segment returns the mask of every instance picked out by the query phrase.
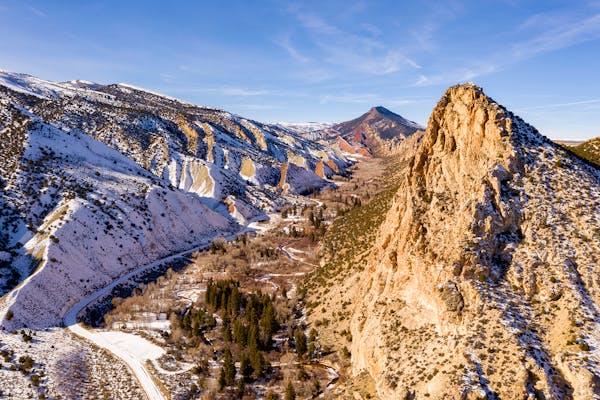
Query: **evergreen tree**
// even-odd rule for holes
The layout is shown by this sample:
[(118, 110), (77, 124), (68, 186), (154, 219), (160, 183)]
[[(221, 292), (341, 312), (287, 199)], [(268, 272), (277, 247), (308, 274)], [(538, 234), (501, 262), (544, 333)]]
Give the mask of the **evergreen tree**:
[(299, 357), (301, 357), (306, 353), (307, 349), (307, 339), (305, 334), (302, 329), (298, 328), (295, 333), (294, 336), (296, 351)]
[(296, 393), (294, 387), (291, 382), (292, 381), (288, 381), (288, 384), (285, 391), (285, 400), (295, 400), (296, 398)]
[(259, 344), (259, 331), (258, 326), (255, 322), (251, 322), (248, 331), (247, 345), (249, 349), (254, 350), (260, 349)]
[(308, 357), (312, 359), (315, 353), (316, 348), (315, 343), (311, 341), (308, 345), (308, 350), (307, 348), (308, 356)]
[(247, 342), (247, 331), (246, 327), (240, 320), (236, 319), (233, 323), (233, 337), (235, 342), (241, 346), (246, 346)]
[(220, 370), (220, 371), (218, 379), (219, 390), (221, 391), (225, 388), (226, 384), (225, 373), (223, 366)]
[(248, 353), (243, 353), (241, 357), (240, 364), (240, 372), (245, 380), (249, 381), (251, 376), (253, 372), (253, 367), (251, 364), (250, 355), (249, 357)]
[(270, 392), (267, 392), (265, 396), (265, 400), (280, 400), (280, 396), (277, 394), (273, 392), (269, 391)]
[(250, 349), (250, 361), (253, 372), (254, 379), (257, 379), (261, 377), (265, 368), (265, 360), (262, 354), (259, 350), (254, 349), (254, 350)]
[(260, 321), (260, 325), (262, 333), (261, 339), (264, 347), (267, 348), (270, 346), (273, 334), (279, 329), (279, 324), (277, 320), (275, 315), (275, 311), (271, 300), (269, 299), (263, 311), (263, 314)]
[(231, 331), (229, 319), (228, 317), (224, 317), (223, 319), (222, 330), (223, 337), (225, 341), (229, 343), (232, 339), (231, 335)]
[(237, 387), (237, 395), (239, 399), (242, 399), (244, 395), (245, 391), (245, 386), (244, 379), (240, 379), (238, 382)]
[(226, 347), (224, 354), (224, 358), (222, 370), (224, 381), (226, 386), (230, 386), (234, 384), (235, 380), (236, 370), (232, 355), (230, 349)]

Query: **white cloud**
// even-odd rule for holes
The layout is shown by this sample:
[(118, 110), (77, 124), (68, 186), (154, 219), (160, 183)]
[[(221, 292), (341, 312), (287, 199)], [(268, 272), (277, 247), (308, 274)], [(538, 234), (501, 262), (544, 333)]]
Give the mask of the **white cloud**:
[[(310, 38), (310, 43), (319, 54), (319, 58), (313, 61), (346, 68), (352, 70), (374, 75), (384, 75), (398, 72), (407, 68), (418, 69), (420, 65), (398, 48), (391, 47), (382, 41), (375, 39), (381, 32), (378, 28), (368, 24), (362, 24), (363, 31), (367, 30), (368, 34), (363, 35), (343, 30), (314, 13), (298, 9), (296, 6), (288, 9), (298, 21)], [(307, 57), (300, 54), (296, 48), (290, 46), (289, 41), (280, 43), (293, 58), (306, 61)]]
[(291, 40), (289, 35), (287, 35), (282, 37), (275, 41), (275, 43), (284, 49), (294, 60), (302, 63), (306, 63), (312, 60), (303, 54), (292, 45)]
[(47, 14), (41, 10), (32, 6), (28, 5), (25, 7), (33, 14), (38, 17), (42, 18), (46, 18), (47, 16)]
[(515, 44), (512, 49), (512, 54), (514, 58), (521, 59), (530, 58), (537, 54), (562, 49), (580, 43), (600, 39), (600, 13), (582, 18), (574, 19), (568, 16), (564, 17), (559, 17), (555, 15), (537, 15), (530, 18), (524, 23), (523, 27), (526, 28), (543, 26), (547, 28), (540, 33), (528, 40)]

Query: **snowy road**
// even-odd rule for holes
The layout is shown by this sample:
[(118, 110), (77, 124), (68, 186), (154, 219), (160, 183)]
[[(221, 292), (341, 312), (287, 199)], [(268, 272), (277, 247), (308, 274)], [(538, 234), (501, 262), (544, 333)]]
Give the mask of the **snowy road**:
[[(139, 267), (88, 296), (80, 301), (66, 313), (63, 320), (66, 327), (75, 334), (110, 352), (125, 362), (139, 381), (149, 400), (166, 400), (166, 398), (154, 381), (150, 373), (145, 366), (145, 361), (149, 359), (153, 360), (165, 353), (163, 349), (138, 336), (121, 332), (94, 330), (87, 329), (77, 322), (77, 315), (87, 306), (97, 300), (109, 294), (115, 287), (144, 272), (165, 263), (190, 255), (194, 252), (208, 247), (211, 242), (207, 241), (191, 249), (155, 261)], [(232, 239), (233, 235), (227, 239)]]
[[(149, 400), (163, 400), (167, 399), (153, 379), (145, 364), (147, 360), (156, 360), (165, 353), (164, 349), (136, 335), (115, 331), (108, 331), (87, 329), (81, 324), (77, 322), (77, 315), (89, 305), (95, 301), (109, 294), (117, 286), (146, 271), (168, 262), (190, 255), (194, 252), (208, 247), (211, 242), (207, 241), (189, 250), (174, 254), (139, 267), (86, 297), (73, 306), (65, 315), (63, 319), (65, 326), (73, 333), (112, 353), (126, 363), (140, 383)], [(280, 247), (281, 251), (290, 259), (316, 268), (316, 266), (293, 254), (300, 251), (292, 248), (289, 243)], [(281, 274), (281, 276), (303, 276), (311, 271), (288, 274)], [(269, 274), (263, 278), (268, 280), (279, 274)], [(234, 238), (234, 233), (225, 239), (230, 240)]]

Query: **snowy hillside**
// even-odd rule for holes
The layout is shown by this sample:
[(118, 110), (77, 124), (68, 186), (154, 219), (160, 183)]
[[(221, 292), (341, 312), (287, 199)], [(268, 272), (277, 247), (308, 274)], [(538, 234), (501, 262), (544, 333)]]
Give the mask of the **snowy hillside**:
[(225, 217), (207, 207), (199, 197), (170, 187), (118, 152), (81, 133), (63, 131), (39, 121), (30, 120), (27, 132), (27, 144), (22, 155), (27, 164), (21, 165), (8, 186), (3, 189), (3, 203), (2, 230), (9, 233), (7, 244), (13, 265), (5, 263), (2, 274), (5, 286), (13, 286), (15, 281), (37, 269), (20, 287), (3, 300), (14, 316), (4, 325), (17, 326), (23, 324), (33, 327), (56, 323), (74, 300), (95, 288), (104, 285), (137, 265), (190, 247), (195, 243), (233, 229), (233, 224)]
[(319, 140), (328, 138), (325, 131), (335, 125), (335, 123), (329, 122), (279, 122), (275, 125), (292, 132), (300, 135), (305, 138), (312, 140)]
[(6, 327), (43, 327), (59, 323), (61, 316), (78, 299), (140, 265), (239, 229), (249, 221), (266, 217), (265, 213), (284, 203), (286, 194), (306, 193), (329, 184), (327, 179), (349, 164), (342, 156), (286, 130), (252, 121), (218, 110), (199, 107), (127, 85), (102, 85), (81, 81), (54, 83), (26, 75), (0, 72), (0, 271), (0, 294), (19, 286), (0, 301), (0, 317)]

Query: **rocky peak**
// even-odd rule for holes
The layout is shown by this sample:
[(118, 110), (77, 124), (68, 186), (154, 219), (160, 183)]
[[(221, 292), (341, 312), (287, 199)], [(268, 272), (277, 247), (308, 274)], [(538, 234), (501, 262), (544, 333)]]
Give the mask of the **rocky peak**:
[(377, 106), (372, 108), (366, 113), (353, 120), (334, 125), (331, 130), (338, 132), (343, 139), (353, 146), (360, 146), (368, 149), (370, 153), (377, 155), (390, 155), (396, 150), (400, 142), (421, 128), (418, 124), (408, 120), (397, 114), (381, 106)]
[(367, 114), (370, 115), (391, 115), (399, 117), (399, 115), (393, 112), (382, 106), (376, 106), (371, 108)]
[[(473, 253), (478, 258), (471, 261), (463, 273), (472, 276), (493, 272), (493, 266), (505, 258), (501, 249), (510, 241), (518, 240), (519, 234), (518, 224), (520, 217), (518, 213), (520, 198), (503, 196), (515, 175), (521, 175), (523, 166), (513, 142), (512, 121), (506, 110), (484, 94), (481, 88), (471, 84), (452, 87), (448, 90), (432, 112), (422, 144), (411, 163), (411, 170), (406, 182), (416, 197), (407, 199), (418, 212), (412, 223), (420, 226), (418, 232), (413, 232), (411, 239), (418, 238), (424, 248), (439, 248), (443, 244), (446, 254), (457, 253), (457, 265), (464, 265), (463, 243), (467, 234), (472, 244), (487, 250)], [(452, 228), (454, 234), (449, 238), (435, 234), (435, 226), (428, 230), (426, 225), (439, 223), (436, 219), (423, 220), (422, 215), (431, 216), (431, 212), (439, 212), (443, 215), (452, 217), (457, 223)], [(475, 222), (464, 219), (466, 209)], [(454, 203), (463, 207), (455, 209), (448, 208)]]
[[(600, 250), (600, 220), (581, 216), (600, 212), (600, 179), (597, 172), (542, 136), (533, 128), (485, 95), (481, 88), (471, 84), (450, 87), (433, 110), (421, 142), (411, 154), (407, 154), (399, 175), (398, 191), (382, 225), (358, 292), (352, 326), (352, 361), (355, 374), (367, 371), (375, 379), (380, 397), (386, 399), (454, 396), (458, 398), (592, 398), (596, 390), (594, 383), (599, 375), (594, 363), (582, 362), (577, 352), (596, 342), (600, 329), (595, 322), (597, 295), (597, 258), (593, 253)], [(596, 238), (593, 245), (572, 230), (574, 225)], [(570, 331), (566, 319), (582, 325)], [(569, 335), (578, 335), (578, 339), (568, 340)]]

